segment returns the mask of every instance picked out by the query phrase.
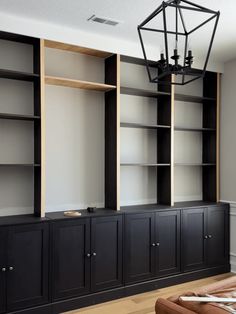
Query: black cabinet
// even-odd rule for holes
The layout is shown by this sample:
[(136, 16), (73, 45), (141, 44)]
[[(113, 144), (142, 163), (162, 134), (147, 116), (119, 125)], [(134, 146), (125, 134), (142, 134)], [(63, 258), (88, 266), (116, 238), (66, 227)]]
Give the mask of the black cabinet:
[(227, 263), (229, 262), (229, 211), (227, 206), (220, 206), (214, 207), (208, 207), (207, 216), (207, 221), (208, 229), (207, 236), (208, 234), (207, 245), (207, 262), (208, 266), (214, 266)]
[(155, 276), (155, 218), (154, 213), (143, 213), (141, 214), (130, 214), (125, 217), (125, 239), (124, 237), (125, 245), (125, 278), (126, 282), (136, 282), (149, 279)]
[(133, 214), (127, 215), (125, 226), (125, 264), (126, 270), (125, 274), (126, 282), (136, 282), (153, 278), (154, 277), (168, 275), (180, 272), (180, 213), (177, 209), (176, 211), (156, 212), (157, 213)]
[(53, 223), (52, 236), (53, 234), (53, 299), (60, 299), (82, 295), (88, 293), (102, 290), (122, 285), (122, 215), (115, 215), (110, 217), (82, 218), (69, 220), (65, 220)]
[(206, 208), (196, 208), (183, 210), (182, 217), (182, 266), (184, 271), (194, 270), (206, 267), (219, 265), (227, 262), (228, 260), (229, 226), (228, 217), (228, 206), (214, 206)]
[(182, 266), (185, 271), (197, 269), (205, 267), (206, 262), (206, 240), (205, 238), (207, 234), (207, 222), (206, 224), (207, 217), (207, 213), (205, 208), (195, 208), (193, 209), (187, 209), (183, 210), (182, 215)]
[(114, 216), (112, 217), (106, 217), (92, 218), (91, 221), (91, 290), (95, 292), (109, 288), (120, 286), (122, 283), (122, 261), (123, 257), (122, 246), (123, 239), (122, 234), (122, 216)]
[(6, 281), (7, 261), (7, 229), (3, 227), (4, 228), (0, 228), (0, 313), (5, 312), (6, 310)]
[(57, 299), (76, 296), (88, 292), (90, 288), (90, 219), (77, 219), (53, 223), (53, 298)]
[(157, 268), (158, 276), (162, 276), (174, 274), (180, 272), (180, 210), (175, 211), (157, 212), (156, 215), (156, 235), (157, 243), (156, 241), (157, 247)]
[(21, 308), (25, 308), (46, 303), (48, 300), (48, 279), (49, 237), (49, 229), (47, 223), (39, 223), (41, 224), (18, 225), (0, 229), (0, 253), (1, 280), (0, 284), (1, 298), (0, 304), (1, 312), (5, 310), (10, 311), (16, 310)]

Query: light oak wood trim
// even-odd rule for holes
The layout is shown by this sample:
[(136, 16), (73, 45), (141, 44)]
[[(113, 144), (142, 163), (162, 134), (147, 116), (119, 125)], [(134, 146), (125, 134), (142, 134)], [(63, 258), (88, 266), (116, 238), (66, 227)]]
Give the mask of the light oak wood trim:
[[(175, 99), (175, 86), (173, 83), (171, 86), (171, 167), (171, 206), (174, 206), (174, 133), (175, 115), (175, 105), (174, 107)], [(175, 76), (173, 73), (171, 76), (171, 82), (174, 83), (175, 81)]]
[(49, 40), (45, 40), (45, 47), (50, 48), (68, 51), (73, 52), (75, 52), (92, 56), (102, 58), (106, 58), (112, 55), (112, 53), (97, 50), (83, 47), (78, 46), (70, 44), (54, 41)]
[(220, 94), (221, 86), (221, 74), (219, 73), (217, 73), (217, 100), (216, 107), (217, 105), (216, 112), (217, 117), (216, 134), (216, 201), (219, 202), (220, 200), (220, 104), (221, 92)]
[(45, 83), (49, 85), (54, 85), (68, 87), (75, 88), (84, 89), (88, 90), (101, 91), (105, 92), (111, 90), (116, 89), (116, 86), (112, 85), (91, 82), (79, 80), (63, 78), (59, 77), (49, 76), (45, 76)]
[(41, 92), (40, 98), (41, 96), (41, 217), (45, 217), (45, 213), (46, 199), (45, 200), (46, 186), (45, 188), (46, 180), (45, 159), (46, 136), (46, 128), (45, 124), (46, 119), (45, 104), (45, 55), (44, 40), (40, 38), (40, 77), (41, 89), (40, 94)]
[(117, 91), (116, 89), (117, 93), (117, 210), (120, 210), (120, 55), (117, 55)]

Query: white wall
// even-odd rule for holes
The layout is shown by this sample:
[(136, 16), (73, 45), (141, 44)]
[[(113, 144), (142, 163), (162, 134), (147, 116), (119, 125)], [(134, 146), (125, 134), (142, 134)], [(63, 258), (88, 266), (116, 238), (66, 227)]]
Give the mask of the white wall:
[(230, 216), (231, 231), (230, 248), (232, 270), (236, 272), (236, 122), (235, 124), (236, 113), (236, 60), (234, 60), (225, 64), (225, 71), (222, 77), (222, 88), (221, 111), (221, 124), (220, 161), (221, 170), (220, 174), (221, 182), (220, 190), (221, 200), (229, 202), (231, 207)]
[[(143, 57), (140, 43), (137, 35), (137, 41), (133, 42), (120, 39), (114, 36), (106, 37), (102, 35), (95, 34), (82, 31), (60, 25), (53, 24), (49, 22), (41, 22), (30, 19), (20, 18), (16, 16), (0, 13), (0, 30), (5, 31), (22, 34), (35, 37), (65, 42), (91, 48), (137, 57)], [(214, 60), (210, 59), (208, 65), (208, 69), (214, 71), (223, 72), (223, 64)], [(146, 48), (150, 51), (149, 58), (155, 60), (157, 55), (159, 55), (159, 51), (157, 51), (156, 46), (150, 46)], [(195, 67), (199, 66), (195, 62)]]

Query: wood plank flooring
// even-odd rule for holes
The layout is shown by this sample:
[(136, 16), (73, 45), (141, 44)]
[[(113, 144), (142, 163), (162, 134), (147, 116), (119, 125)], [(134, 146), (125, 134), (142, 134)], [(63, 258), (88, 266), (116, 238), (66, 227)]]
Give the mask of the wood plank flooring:
[(204, 285), (210, 284), (215, 282), (229, 277), (235, 275), (235, 274), (230, 273), (219, 275), (181, 284), (160, 289), (145, 293), (132, 296), (125, 298), (112, 301), (76, 310), (65, 313), (70, 314), (75, 314), (79, 313), (88, 314), (155, 314), (154, 308), (157, 297), (161, 297), (166, 298), (172, 295), (179, 294), (200, 287)]

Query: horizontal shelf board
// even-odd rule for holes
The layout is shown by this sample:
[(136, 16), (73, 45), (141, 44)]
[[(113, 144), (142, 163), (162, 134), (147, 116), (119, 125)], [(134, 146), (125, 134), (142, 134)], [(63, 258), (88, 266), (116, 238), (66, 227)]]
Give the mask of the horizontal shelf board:
[(33, 82), (40, 78), (38, 74), (36, 74), (30, 73), (17, 71), (2, 69), (0, 69), (0, 78), (12, 79), (17, 80), (28, 81)]
[(98, 91), (102, 91), (104, 92), (116, 89), (116, 86), (112, 85), (83, 81), (79, 80), (69, 79), (58, 77), (49, 76), (45, 76), (45, 83), (49, 85), (54, 85), (67, 87), (83, 89), (88, 90)]
[(216, 166), (216, 163), (174, 163), (175, 166)]
[(139, 166), (143, 167), (141, 166), (148, 167), (157, 167), (162, 166), (166, 167), (171, 165), (168, 163), (164, 163), (166, 164), (162, 163), (161, 164), (159, 163), (160, 164), (154, 163), (122, 163), (119, 165), (124, 166)]
[(155, 91), (144, 90), (142, 89), (127, 87), (121, 87), (120, 92), (121, 90), (121, 94), (132, 95), (137, 96), (148, 97), (157, 98), (161, 96), (170, 96), (170, 93)]
[(73, 52), (75, 52), (92, 56), (102, 58), (106, 58), (112, 55), (112, 53), (97, 50), (83, 47), (77, 46), (75, 45), (58, 42), (57, 41), (45, 40), (44, 43), (45, 43), (45, 47), (50, 48), (68, 51)]
[(205, 97), (195, 96), (180, 94), (175, 94), (174, 99), (175, 97), (175, 100), (181, 101), (192, 102), (201, 103), (205, 101), (216, 101), (216, 99), (215, 98), (211, 98)]
[(133, 123), (125, 122), (121, 122), (120, 126), (122, 127), (129, 128), (137, 128), (150, 129), (154, 129), (163, 128), (170, 129), (170, 126), (166, 125), (155, 125), (149, 124)]
[(0, 163), (0, 167), (40, 167), (40, 164), (26, 163), (28, 164), (18, 163)]
[(0, 119), (4, 119), (17, 120), (24, 120), (29, 121), (40, 120), (40, 116), (24, 115), (16, 114), (0, 113)]
[(196, 132), (207, 131), (211, 131), (213, 132), (217, 130), (214, 128), (196, 128), (180, 127), (176, 127), (178, 126), (174, 127), (174, 130), (177, 131), (189, 131)]
[[(138, 65), (142, 65), (145, 66), (146, 64), (145, 60), (144, 59), (132, 57), (124, 55), (121, 55), (120, 58), (121, 58), (121, 62), (129, 63)], [(153, 61), (150, 61), (149, 59), (148, 63), (150, 67), (154, 67), (156, 68), (157, 66), (157, 62)]]
[(0, 39), (10, 41), (21, 43), (32, 45), (39, 43), (40, 39), (32, 37), (16, 34), (5, 32), (1, 31), (0, 34)]

